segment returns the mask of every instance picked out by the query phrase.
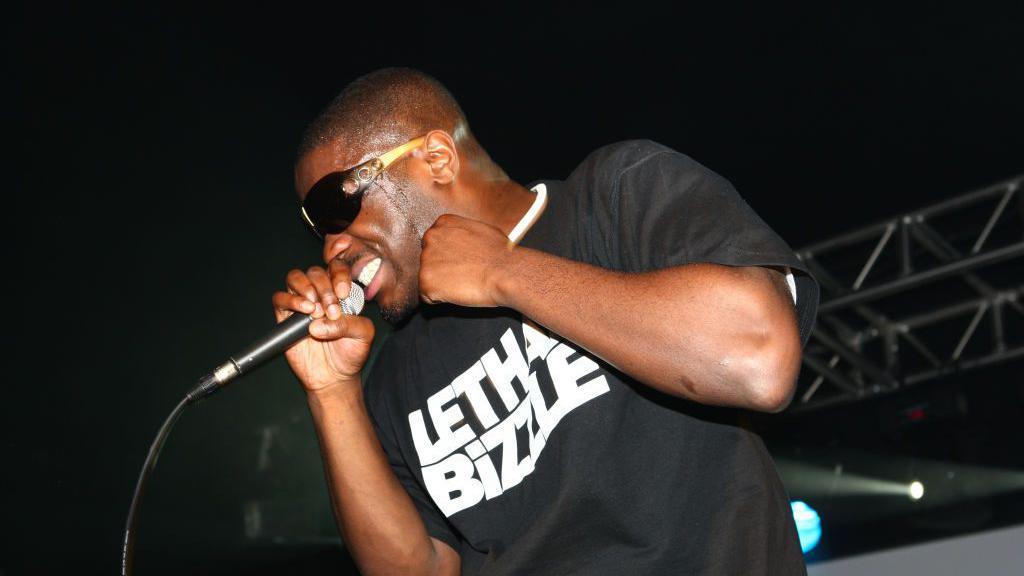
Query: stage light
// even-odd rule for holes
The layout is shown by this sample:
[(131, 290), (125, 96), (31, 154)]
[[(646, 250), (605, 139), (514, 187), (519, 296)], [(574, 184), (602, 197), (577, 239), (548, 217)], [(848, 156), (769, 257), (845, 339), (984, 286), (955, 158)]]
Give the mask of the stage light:
[(908, 493), (909, 497), (913, 500), (919, 500), (923, 497), (924, 493), (924, 488), (923, 484), (919, 481), (915, 480), (909, 484), (908, 489)]
[(858, 474), (846, 470), (840, 465), (831, 468), (784, 458), (776, 458), (776, 464), (790, 494), (806, 498), (824, 498), (869, 495), (886, 495), (906, 497), (908, 493), (908, 484), (905, 482)]
[(820, 518), (817, 512), (803, 501), (791, 501), (791, 507), (797, 529), (802, 552), (805, 554), (817, 546), (820, 540), (822, 533)]

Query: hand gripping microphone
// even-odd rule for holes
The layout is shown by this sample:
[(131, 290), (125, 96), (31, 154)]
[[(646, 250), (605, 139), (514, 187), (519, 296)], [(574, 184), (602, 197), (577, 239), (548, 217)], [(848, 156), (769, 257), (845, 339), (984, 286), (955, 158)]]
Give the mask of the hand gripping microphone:
[[(187, 396), (187, 403), (192, 404), (214, 393), (231, 381), (253, 369), (267, 360), (279, 354), (308, 335), (308, 327), (313, 320), (312, 316), (298, 313), (293, 313), (266, 336), (235, 354), (209, 374), (202, 377), (197, 385)], [(343, 314), (358, 315), (364, 307), (364, 291), (358, 284), (352, 282), (349, 296), (339, 302)]]

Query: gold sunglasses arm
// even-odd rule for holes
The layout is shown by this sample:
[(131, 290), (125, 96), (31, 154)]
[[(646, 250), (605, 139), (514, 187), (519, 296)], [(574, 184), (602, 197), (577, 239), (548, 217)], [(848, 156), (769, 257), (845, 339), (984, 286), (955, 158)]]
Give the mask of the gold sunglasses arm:
[(385, 169), (392, 163), (400, 158), (413, 149), (420, 146), (425, 140), (425, 136), (410, 141), (385, 153), (378, 157), (382, 164), (381, 170)]
[(317, 228), (315, 224), (309, 216), (304, 205), (300, 205), (301, 213), (304, 219), (313, 230), (316, 230)]

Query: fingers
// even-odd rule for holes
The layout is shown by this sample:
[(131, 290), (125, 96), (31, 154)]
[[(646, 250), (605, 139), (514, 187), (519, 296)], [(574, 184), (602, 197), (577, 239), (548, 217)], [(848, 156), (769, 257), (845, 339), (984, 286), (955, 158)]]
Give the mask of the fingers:
[(467, 228), (475, 221), (455, 214), (446, 213), (438, 216), (433, 225), (435, 227), (447, 227), (445, 226)]
[(288, 292), (276, 292), (272, 299), (275, 315), (278, 322), (282, 321), (296, 311), (306, 314), (312, 314), (315, 310), (316, 304), (303, 296)]
[(328, 318), (335, 319), (341, 316), (341, 309), (339, 305), (339, 301), (326, 270), (321, 267), (313, 266), (307, 272), (307, 276), (312, 284), (318, 295), (318, 302), (326, 313)]
[(286, 284), (290, 292), (302, 296), (307, 300), (314, 303), (314, 310), (311, 314), (315, 319), (323, 315), (323, 308), (319, 306), (317, 290), (306, 274), (302, 271), (297, 269), (292, 269), (286, 277)]
[(336, 258), (329, 263), (329, 270), (315, 266), (304, 272), (300, 270), (293, 270), (288, 273), (286, 280), (288, 292), (275, 292), (272, 300), (276, 318), (280, 322), (295, 312), (313, 315), (314, 321), (310, 326), (310, 335), (319, 340), (335, 340), (341, 338), (353, 338), (370, 342), (374, 334), (372, 322), (365, 318), (351, 315), (343, 315), (339, 303), (339, 296), (343, 298), (348, 296), (351, 283), (349, 266)]
[(466, 230), (472, 232), (476, 232), (486, 228), (493, 228), (493, 226), (483, 222), (454, 214), (446, 213), (438, 216), (433, 224), (430, 228), (446, 228)]
[[(273, 297), (275, 312), (278, 317), (279, 321), (294, 311), (300, 311), (311, 315), (314, 319), (329, 315), (340, 316), (341, 312), (335, 293), (330, 284), (327, 273), (323, 268), (314, 266), (304, 272), (297, 269), (291, 270), (285, 278), (289, 293), (278, 293)], [(310, 304), (303, 304), (298, 301), (303, 300)], [(298, 298), (287, 298), (289, 294)], [(281, 315), (277, 312), (288, 312)]]
[(372, 342), (374, 335), (374, 328), (372, 322), (367, 318), (360, 316), (343, 314), (336, 319), (322, 318), (313, 321), (310, 326), (310, 333), (313, 338), (323, 341), (336, 340), (342, 338), (354, 339), (367, 343)]
[(343, 300), (348, 297), (350, 291), (351, 279), (351, 274), (349, 266), (340, 259), (333, 259), (329, 262), (328, 269), (328, 273), (331, 280), (331, 284), (334, 288), (335, 293), (339, 300)]

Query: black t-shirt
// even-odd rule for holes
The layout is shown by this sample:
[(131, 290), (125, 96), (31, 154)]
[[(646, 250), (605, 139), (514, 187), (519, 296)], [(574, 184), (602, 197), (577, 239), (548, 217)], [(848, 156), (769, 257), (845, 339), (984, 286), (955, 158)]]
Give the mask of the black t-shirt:
[[(760, 438), (735, 424), (735, 411), (711, 408), (664, 395), (628, 377), (580, 348), (508, 309), (472, 309), (443, 305), (425, 306), (388, 338), (367, 380), (367, 403), (391, 466), (418, 509), (430, 534), (460, 552), (464, 574), (804, 574), (805, 570), (787, 496)], [(617, 270), (639, 272), (695, 262), (788, 267), (794, 271), (801, 338), (806, 343), (818, 299), (818, 288), (790, 248), (752, 211), (727, 181), (684, 155), (650, 141), (630, 141), (607, 146), (592, 153), (565, 181), (545, 181), (549, 205), (520, 244), (556, 255)]]

